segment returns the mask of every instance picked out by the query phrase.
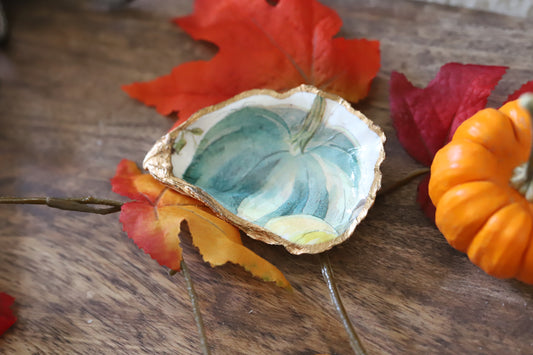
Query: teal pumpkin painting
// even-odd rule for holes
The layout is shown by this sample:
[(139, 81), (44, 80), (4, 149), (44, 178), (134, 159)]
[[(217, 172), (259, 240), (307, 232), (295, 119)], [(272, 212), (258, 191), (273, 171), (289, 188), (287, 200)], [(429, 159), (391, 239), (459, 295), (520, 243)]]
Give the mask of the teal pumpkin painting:
[(200, 118), (188, 125), (179, 128), (164, 142), (171, 146), (169, 154), (173, 177), (187, 186), (177, 186), (182, 192), (195, 191), (192, 197), (208, 197), (206, 204), (221, 206), (223, 216), (232, 216), (243, 225), (253, 227), (245, 231), (253, 237), (256, 229), (265, 230), (279, 237), (281, 243), (296, 246), (296, 253), (318, 250), (312, 246), (332, 245), (341, 235), (345, 240), (369, 208), (369, 194), (372, 202), (380, 182), (379, 165), (384, 156), (383, 149), (384, 136), (378, 129), (368, 130), (369, 121), (352, 128), (350, 121), (358, 118), (345, 116), (346, 107), (315, 93), (304, 92), (307, 105), (288, 100), (254, 100), (244, 105), (237, 101), (223, 112), (213, 115), (214, 110), (206, 114), (207, 120)]

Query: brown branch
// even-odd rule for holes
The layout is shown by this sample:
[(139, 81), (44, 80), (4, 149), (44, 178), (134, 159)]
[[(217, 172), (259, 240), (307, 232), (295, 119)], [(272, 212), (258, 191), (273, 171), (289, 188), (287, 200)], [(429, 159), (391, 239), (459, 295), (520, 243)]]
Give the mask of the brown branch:
[(210, 351), (208, 346), (207, 339), (203, 322), (200, 310), (198, 303), (197, 296), (194, 288), (192, 279), (187, 266), (183, 258), (181, 264), (182, 273), (186, 281), (187, 289), (192, 306), (195, 321), (197, 326), (200, 339), (200, 345), (203, 355), (210, 355)]
[(399, 188), (406, 185), (414, 179), (420, 176), (430, 172), (430, 168), (422, 168), (413, 171), (401, 179), (394, 182), (388, 186), (383, 187), (377, 194), (378, 197), (383, 196), (394, 191)]
[[(356, 355), (365, 355), (366, 353), (349, 317), (344, 306), (334, 278), (332, 268), (327, 253), (323, 253), (319, 255), (321, 266), (323, 276), (331, 296), (332, 301), (338, 313), (349, 339), (352, 349)], [(430, 172), (430, 168), (423, 168), (413, 171), (401, 179), (381, 189), (377, 194), (378, 197), (386, 195), (407, 184), (416, 178)]]
[(0, 204), (24, 204), (45, 205), (50, 207), (64, 210), (104, 215), (119, 212), (123, 203), (119, 201), (90, 197), (74, 198), (35, 197), (0, 197)]
[(356, 355), (365, 355), (366, 353), (356, 332), (351, 322), (344, 306), (334, 278), (332, 268), (327, 253), (322, 253), (320, 256), (321, 267), (323, 276), (331, 296), (332, 301), (340, 317), (342, 323), (348, 335), (352, 349)]

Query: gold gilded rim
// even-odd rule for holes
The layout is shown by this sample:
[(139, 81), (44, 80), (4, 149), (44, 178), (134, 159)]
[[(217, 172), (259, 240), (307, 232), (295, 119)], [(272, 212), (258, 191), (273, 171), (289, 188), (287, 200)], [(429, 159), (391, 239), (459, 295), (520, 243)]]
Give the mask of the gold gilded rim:
[[(172, 188), (184, 194), (199, 200), (204, 203), (218, 216), (224, 220), (238, 227), (250, 237), (264, 242), (268, 244), (282, 245), (291, 253), (296, 255), (305, 253), (314, 254), (325, 251), (343, 242), (351, 236), (357, 226), (366, 216), (375, 199), (377, 192), (381, 185), (381, 172), (379, 168), (385, 157), (384, 143), (386, 139), (383, 131), (363, 114), (359, 111), (353, 109), (349, 102), (338, 96), (324, 92), (312, 86), (302, 85), (282, 93), (266, 89), (255, 89), (241, 93), (232, 98), (218, 104), (204, 108), (198, 111), (182, 124), (174, 129), (158, 140), (147, 154), (143, 163), (143, 167), (158, 180)], [(273, 233), (230, 212), (221, 205), (212, 197), (201, 189), (173, 175), (171, 159), (172, 149), (172, 143), (180, 132), (205, 115), (223, 108), (237, 101), (256, 95), (267, 95), (277, 99), (285, 99), (299, 92), (303, 92), (315, 94), (336, 102), (344, 107), (350, 113), (358, 117), (372, 131), (380, 138), (381, 143), (379, 155), (374, 166), (374, 180), (361, 211), (347, 230), (336, 238), (327, 242), (309, 245), (295, 244)]]

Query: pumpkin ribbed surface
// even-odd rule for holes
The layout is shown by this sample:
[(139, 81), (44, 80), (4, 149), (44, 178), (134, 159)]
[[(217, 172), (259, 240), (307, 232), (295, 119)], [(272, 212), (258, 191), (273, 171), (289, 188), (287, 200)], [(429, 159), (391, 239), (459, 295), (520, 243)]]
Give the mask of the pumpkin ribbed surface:
[(488, 109), (480, 111), (459, 126), (450, 142), (436, 154), (431, 167), (431, 176), (429, 186), (429, 194), (436, 208), (436, 225), (453, 247), (468, 254), (469, 259), (489, 274), (502, 278), (516, 278), (529, 283), (533, 283), (533, 205), (509, 183), (516, 168), (528, 160), (531, 148), (531, 118), (529, 112), (520, 106), (517, 100), (506, 104), (498, 110)]
[[(351, 221), (352, 213), (361, 197), (358, 188), (360, 176), (357, 142), (344, 131), (318, 125), (322, 118), (317, 116), (314, 123), (316, 130), (310, 129), (304, 118), (307, 112), (294, 108), (268, 109), (257, 107), (246, 107), (231, 114), (212, 127), (199, 144), (192, 161), (183, 176), (184, 180), (201, 188), (215, 198), (231, 212), (257, 225), (264, 226), (295, 243), (318, 243), (333, 239), (347, 228)], [(299, 227), (300, 233), (294, 233), (278, 226), (286, 225), (283, 221)], [(312, 131), (311, 137), (304, 137), (307, 131)], [(316, 227), (307, 231), (308, 226)]]

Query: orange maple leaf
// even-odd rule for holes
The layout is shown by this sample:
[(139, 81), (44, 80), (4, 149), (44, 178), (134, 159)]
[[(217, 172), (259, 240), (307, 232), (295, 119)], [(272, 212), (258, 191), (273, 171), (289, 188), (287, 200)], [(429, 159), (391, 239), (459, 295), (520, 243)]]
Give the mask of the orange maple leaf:
[(230, 262), (240, 265), (255, 276), (267, 281), (274, 281), (279, 286), (290, 289), (290, 285), (283, 275), (277, 268), (242, 245), (238, 229), (213, 215), (207, 207), (195, 199), (182, 195), (160, 183), (148, 174), (142, 174), (134, 162), (124, 159), (119, 164), (115, 175), (111, 181), (113, 191), (134, 200), (124, 204), (121, 209), (120, 220), (124, 230), (134, 242), (160, 264), (174, 270), (179, 270), (182, 257), (179, 235), (183, 220), (187, 222), (193, 243), (199, 250), (204, 260), (214, 266), (218, 266)]
[(130, 96), (150, 106), (155, 106), (158, 112), (164, 115), (179, 111), (180, 117), (176, 124), (180, 124), (199, 109), (225, 100), (243, 91), (258, 88), (263, 88), (284, 91), (305, 83), (338, 95), (352, 102), (356, 102), (367, 95), (372, 80), (376, 75), (380, 66), (379, 42), (362, 39), (333, 38), (339, 31), (342, 21), (336, 12), (314, 0), (281, 0), (273, 6), (264, 0), (196, 0), (194, 14), (173, 20), (195, 39), (208, 41), (217, 45), (220, 51), (209, 61), (194, 61), (183, 64), (173, 69), (171, 73), (148, 82), (130, 84), (122, 87)]

